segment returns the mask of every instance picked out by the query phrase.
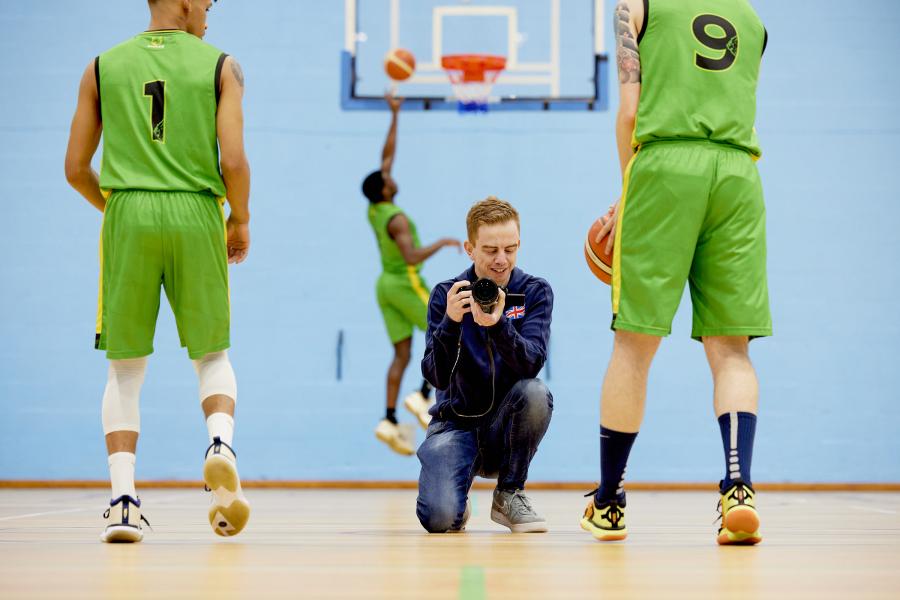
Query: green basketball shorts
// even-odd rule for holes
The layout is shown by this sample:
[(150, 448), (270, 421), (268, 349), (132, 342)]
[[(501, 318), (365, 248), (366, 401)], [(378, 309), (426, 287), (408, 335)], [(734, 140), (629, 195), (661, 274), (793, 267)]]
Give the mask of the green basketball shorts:
[(613, 329), (663, 336), (668, 335), (685, 286), (689, 282), (693, 308), (692, 338), (699, 339), (705, 336), (769, 336), (772, 332), (766, 273), (765, 209), (759, 173), (750, 154), (738, 148), (702, 141), (652, 143), (642, 148), (633, 159), (626, 173), (616, 235), (612, 285)]
[(190, 358), (195, 359), (230, 347), (230, 313), (225, 225), (222, 205), (214, 196), (199, 193), (128, 190), (113, 192), (106, 204), (100, 241), (100, 283), (95, 347), (105, 351), (108, 359), (134, 358), (151, 354), (160, 301), (160, 287), (163, 287), (174, 314), (182, 347), (187, 347)]
[(427, 329), (427, 312), (429, 293), (427, 286), (414, 267), (410, 266), (405, 273), (393, 273), (383, 272), (376, 283), (376, 293), (378, 302), (391, 343), (395, 344), (412, 336), (413, 328), (416, 327), (423, 331)]

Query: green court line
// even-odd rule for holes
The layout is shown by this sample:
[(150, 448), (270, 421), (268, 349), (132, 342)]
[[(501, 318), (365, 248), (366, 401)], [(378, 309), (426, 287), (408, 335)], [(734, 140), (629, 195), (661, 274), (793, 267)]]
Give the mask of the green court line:
[(483, 567), (475, 566), (463, 566), (460, 576), (459, 595), (459, 600), (486, 600), (485, 576)]

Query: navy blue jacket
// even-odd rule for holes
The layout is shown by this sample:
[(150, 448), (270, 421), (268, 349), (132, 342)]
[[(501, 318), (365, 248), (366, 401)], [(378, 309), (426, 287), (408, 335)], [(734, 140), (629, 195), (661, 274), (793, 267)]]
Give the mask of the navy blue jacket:
[(474, 284), (477, 278), (473, 266), (455, 278), (440, 283), (433, 289), (429, 303), (425, 353), (422, 363), (422, 375), (438, 390), (436, 404), (430, 411), (432, 416), (461, 423), (475, 425), (491, 417), (497, 406), (518, 381), (537, 377), (547, 358), (553, 302), (553, 294), (548, 281), (527, 274), (518, 268), (513, 269), (507, 289), (511, 293), (525, 293), (524, 314), (509, 307), (496, 325), (486, 328), (475, 323), (471, 314), (465, 314), (460, 324), (446, 316), (447, 293), (456, 281), (466, 280)]

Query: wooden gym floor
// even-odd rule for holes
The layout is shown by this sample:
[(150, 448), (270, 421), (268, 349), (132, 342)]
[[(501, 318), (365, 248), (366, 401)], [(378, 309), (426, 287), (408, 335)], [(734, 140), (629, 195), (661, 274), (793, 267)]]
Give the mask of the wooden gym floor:
[(759, 492), (764, 541), (759, 547), (717, 547), (714, 540), (715, 497), (713, 493), (631, 491), (628, 509), (629, 540), (616, 543), (599, 544), (577, 526), (586, 499), (571, 491), (533, 491), (534, 506), (549, 519), (549, 534), (514, 535), (490, 521), (490, 490), (473, 491), (473, 514), (465, 535), (425, 535), (414, 516), (415, 490), (247, 490), (254, 512), (246, 532), (231, 540), (215, 537), (205, 520), (207, 495), (199, 490), (145, 490), (141, 495), (145, 513), (156, 531), (146, 530), (143, 544), (110, 546), (99, 541), (106, 490), (0, 490), (0, 598), (78, 597), (85, 598), (408, 598), (412, 599), (551, 598), (895, 598), (900, 597), (900, 493), (826, 492)]

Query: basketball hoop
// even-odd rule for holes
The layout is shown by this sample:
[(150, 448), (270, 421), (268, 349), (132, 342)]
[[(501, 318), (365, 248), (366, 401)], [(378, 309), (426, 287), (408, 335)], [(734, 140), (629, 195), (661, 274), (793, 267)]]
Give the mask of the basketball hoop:
[(506, 65), (506, 58), (501, 56), (470, 54), (462, 55), (446, 55), (441, 58), (442, 67), (446, 70), (458, 101), (459, 112), (486, 112), (492, 87)]

